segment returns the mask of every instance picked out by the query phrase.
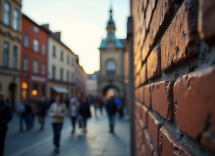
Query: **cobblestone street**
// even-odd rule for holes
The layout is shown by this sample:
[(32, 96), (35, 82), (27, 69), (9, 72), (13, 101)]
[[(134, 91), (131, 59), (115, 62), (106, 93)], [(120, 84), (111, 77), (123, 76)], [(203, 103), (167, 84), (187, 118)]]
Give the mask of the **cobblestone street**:
[(13, 120), (9, 126), (9, 131), (6, 140), (6, 148), (5, 155), (10, 156), (53, 156), (57, 155), (62, 156), (129, 156), (129, 126), (128, 119), (116, 120), (116, 125), (115, 134), (108, 133), (108, 121), (106, 115), (91, 118), (88, 123), (88, 133), (86, 134), (81, 133), (81, 130), (77, 127), (76, 132), (73, 136), (71, 133), (70, 120), (67, 118), (65, 119), (64, 126), (61, 136), (61, 150), (60, 154), (54, 154), (54, 147), (52, 143), (52, 131), (49, 117), (47, 117), (46, 124), (46, 129), (42, 132), (39, 131), (39, 126), (36, 119), (35, 122), (35, 128), (28, 132), (18, 133), (18, 120), (15, 114)]

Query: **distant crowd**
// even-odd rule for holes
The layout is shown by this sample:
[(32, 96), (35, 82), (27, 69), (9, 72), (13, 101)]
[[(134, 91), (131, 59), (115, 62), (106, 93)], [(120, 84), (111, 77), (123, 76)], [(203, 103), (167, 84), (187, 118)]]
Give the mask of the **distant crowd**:
[[(87, 133), (87, 122), (91, 116), (90, 106), (93, 105), (95, 114), (96, 117), (98, 108), (101, 114), (103, 113), (103, 109), (105, 106), (108, 116), (110, 133), (114, 133), (114, 128), (116, 115), (117, 113), (120, 119), (124, 116), (124, 108), (125, 104), (124, 99), (119, 97), (116, 98), (111, 96), (108, 100), (104, 97), (99, 98), (97, 97), (89, 97), (75, 98), (77, 97), (67, 98), (64, 99), (60, 96), (58, 96), (54, 99), (50, 100), (46, 100), (45, 97), (42, 97), (38, 100), (30, 99), (32, 100), (22, 100), (20, 104), (17, 106), (16, 111), (18, 113), (19, 117), (20, 128), (19, 131), (22, 132), (24, 131), (24, 125), (26, 126), (25, 130), (28, 131), (34, 128), (35, 120), (37, 115), (38, 122), (40, 123), (40, 131), (44, 130), (46, 115), (47, 113), (51, 116), (53, 132), (53, 141), (55, 148), (55, 152), (58, 153), (60, 152), (59, 147), (60, 149), (60, 136), (63, 125), (64, 119), (67, 115), (71, 119), (72, 131), (70, 132), (75, 133), (77, 121), (80, 129), (81, 127), (83, 133)], [(8, 102), (5, 100), (4, 102), (4, 97), (2, 93), (0, 93), (0, 156), (2, 156), (4, 147), (4, 140), (6, 135), (7, 127), (7, 123), (12, 119), (12, 114)]]

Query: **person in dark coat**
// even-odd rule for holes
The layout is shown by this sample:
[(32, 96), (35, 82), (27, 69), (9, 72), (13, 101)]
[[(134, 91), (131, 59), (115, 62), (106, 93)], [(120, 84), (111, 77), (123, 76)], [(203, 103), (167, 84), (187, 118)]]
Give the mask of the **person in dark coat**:
[(88, 118), (92, 117), (91, 116), (90, 107), (88, 103), (86, 98), (83, 98), (83, 101), (80, 107), (80, 113), (79, 114), (81, 115), (83, 123), (83, 132), (87, 132), (86, 128), (87, 126), (87, 122)]
[(44, 130), (45, 119), (47, 107), (47, 103), (44, 96), (43, 98), (42, 96), (41, 101), (38, 102), (38, 120), (41, 126), (40, 130)]
[(107, 101), (106, 107), (108, 115), (109, 123), (110, 131), (108, 132), (113, 133), (114, 133), (115, 118), (117, 109), (117, 106), (115, 102), (114, 101), (113, 97), (112, 96), (108, 102)]
[(4, 96), (1, 92), (0, 94), (0, 156), (3, 156), (4, 148), (5, 139), (7, 130), (8, 129), (7, 126), (8, 122), (12, 119), (12, 114), (9, 106), (7, 106), (4, 102)]
[(29, 131), (31, 127), (31, 123), (30, 125), (31, 121), (31, 107), (28, 101), (26, 99), (24, 102), (25, 109), (25, 113), (24, 111), (23, 115), (25, 119), (27, 129), (25, 130)]

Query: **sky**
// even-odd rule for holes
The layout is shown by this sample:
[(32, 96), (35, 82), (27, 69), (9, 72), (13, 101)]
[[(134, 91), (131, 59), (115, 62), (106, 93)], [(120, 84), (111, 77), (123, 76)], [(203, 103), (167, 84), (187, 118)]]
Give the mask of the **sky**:
[(94, 72), (99, 70), (99, 51), (98, 49), (101, 43), (101, 40), (105, 38), (107, 34), (106, 29), (107, 22), (109, 18), (110, 5), (112, 2), (113, 13), (113, 18), (115, 22), (116, 28), (116, 37), (120, 39), (122, 38), (126, 38), (126, 31), (127, 17), (129, 16), (130, 12), (129, 0), (113, 0), (110, 3), (110, 0), (22, 0), (22, 12), (32, 19), (34, 21), (40, 25), (45, 24), (49, 24), (49, 29), (54, 32), (61, 31), (61, 41), (69, 47), (75, 54), (79, 55), (80, 64), (84, 67), (86, 73), (90, 74)]

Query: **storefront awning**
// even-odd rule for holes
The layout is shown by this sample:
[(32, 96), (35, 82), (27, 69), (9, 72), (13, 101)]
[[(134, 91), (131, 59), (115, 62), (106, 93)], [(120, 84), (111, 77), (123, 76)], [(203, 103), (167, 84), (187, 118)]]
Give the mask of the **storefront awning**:
[(69, 90), (65, 88), (61, 87), (52, 86), (52, 88), (55, 92), (60, 93), (69, 93)]

